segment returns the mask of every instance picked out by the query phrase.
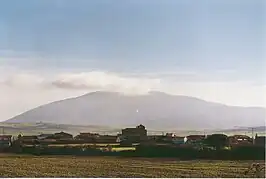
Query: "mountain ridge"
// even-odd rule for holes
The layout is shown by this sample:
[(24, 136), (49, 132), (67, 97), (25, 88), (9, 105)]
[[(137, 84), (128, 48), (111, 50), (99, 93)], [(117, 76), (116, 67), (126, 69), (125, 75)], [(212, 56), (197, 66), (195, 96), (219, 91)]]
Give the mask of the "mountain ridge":
[(148, 94), (142, 95), (128, 95), (116, 92), (100, 91), (95, 91), (97, 92), (88, 93), (81, 96), (65, 99), (42, 105), (12, 118), (4, 122), (46, 122), (70, 124), (89, 125), (109, 125), (117, 127), (135, 125), (140, 123), (155, 128), (167, 128), (171, 127), (190, 128), (212, 128), (218, 126), (226, 128), (231, 126), (235, 126), (241, 123), (246, 126), (262, 126), (264, 123), (266, 109), (261, 107), (248, 107), (230, 106), (218, 103), (210, 102), (198, 98), (178, 95), (171, 95), (161, 92), (153, 91)]

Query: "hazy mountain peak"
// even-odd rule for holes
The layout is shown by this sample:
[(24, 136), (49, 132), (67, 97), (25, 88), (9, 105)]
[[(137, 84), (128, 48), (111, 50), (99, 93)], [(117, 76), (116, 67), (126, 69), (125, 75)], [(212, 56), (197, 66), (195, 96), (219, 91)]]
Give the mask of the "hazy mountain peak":
[(171, 94), (163, 93), (165, 92), (155, 91), (149, 91), (148, 94), (153, 95), (169, 95)]
[(108, 125), (113, 127), (132, 126), (143, 124), (147, 126), (147, 128), (160, 129), (173, 128), (184, 129), (197, 129), (218, 128), (231, 128), (232, 126), (236, 126), (240, 123), (244, 126), (261, 126), (265, 125), (265, 118), (266, 110), (263, 108), (247, 108), (228, 106), (210, 102), (191, 97), (170, 95), (156, 91), (151, 91), (149, 95), (141, 96), (133, 96), (129, 97), (117, 92), (98, 91), (86, 94), (77, 98), (66, 99), (39, 107), (17, 116), (7, 121), (10, 122), (37, 122), (41, 121), (47, 123), (73, 124), (86, 125)]
[(84, 97), (87, 96), (85, 97), (94, 96), (99, 96), (114, 95), (120, 95), (123, 93), (116, 92), (102, 91), (93, 91), (95, 92), (90, 92), (85, 94), (82, 96), (79, 97)]

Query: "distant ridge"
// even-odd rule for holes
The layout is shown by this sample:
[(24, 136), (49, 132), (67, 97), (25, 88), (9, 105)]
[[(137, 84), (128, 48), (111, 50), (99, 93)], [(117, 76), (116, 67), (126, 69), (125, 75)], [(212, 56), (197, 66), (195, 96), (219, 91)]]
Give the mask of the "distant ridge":
[(170, 95), (162, 92), (152, 91), (148, 94), (144, 95), (127, 95), (116, 92), (97, 91), (73, 98), (58, 101), (35, 108), (8, 120), (5, 122), (11, 122), (32, 123), (41, 121), (45, 123), (55, 123), (79, 125), (95, 125), (116, 127), (133, 126), (140, 124), (140, 123), (154, 129), (167, 129), (172, 128), (185, 130), (190, 129), (231, 128), (234, 126), (258, 126), (265, 126), (265, 119), (266, 109), (258, 107), (246, 107), (228, 106), (218, 103), (208, 102), (197, 98), (177, 95)]

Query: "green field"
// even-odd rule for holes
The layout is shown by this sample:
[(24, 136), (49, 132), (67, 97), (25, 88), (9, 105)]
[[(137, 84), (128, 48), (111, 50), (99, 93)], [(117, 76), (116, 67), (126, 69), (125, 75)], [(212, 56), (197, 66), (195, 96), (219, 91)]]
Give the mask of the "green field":
[(48, 156), (6, 155), (0, 154), (0, 176), (3, 177), (254, 177), (251, 173), (245, 176), (244, 172), (251, 163), (251, 161), (212, 161), (208, 160), (179, 161), (175, 159), (158, 159), (136, 158), (108, 157), (88, 157), (54, 156)]

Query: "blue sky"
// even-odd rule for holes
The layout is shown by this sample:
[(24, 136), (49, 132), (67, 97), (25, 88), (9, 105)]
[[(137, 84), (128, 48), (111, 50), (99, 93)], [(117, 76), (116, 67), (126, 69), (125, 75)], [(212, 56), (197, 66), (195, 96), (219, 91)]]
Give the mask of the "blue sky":
[(257, 85), (265, 87), (265, 62), (266, 0), (203, 0), (199, 1), (189, 0), (100, 0), (41, 0), (37, 1), (33, 0), (1, 0), (0, 5), (0, 68), (16, 68), (24, 72), (31, 70), (51, 72), (57, 71), (72, 72), (76, 70), (80, 73), (89, 72), (93, 70), (102, 71), (108, 71), (118, 74), (127, 74), (132, 73), (137, 74), (154, 73), (156, 78), (162, 78), (161, 74), (171, 73), (165, 81), (171, 83), (175, 80), (188, 80), (197, 82), (201, 80), (213, 82), (222, 81), (223, 83), (245, 81)]
[(90, 1), (82, 0), (74, 1), (70, 0), (60, 1), (44, 0), (36, 1), (32, 0), (20, 1), (10, 1), (1, 1), (0, 14), (0, 50), (5, 51), (14, 51), (14, 56), (25, 54), (32, 56), (41, 56), (45, 58), (35, 64), (48, 65), (56, 65), (63, 67), (73, 66), (78, 68), (86, 65), (107, 68), (111, 70), (160, 70), (167, 71), (182, 67), (196, 71), (207, 70), (237, 70), (245, 76), (256, 75), (260, 76), (264, 66), (265, 52), (265, 40), (263, 39), (265, 30), (265, 1), (248, 0), (234, 1), (229, 0), (201, 1), (180, 1), (176, 0), (156, 1), (118, 1)]

